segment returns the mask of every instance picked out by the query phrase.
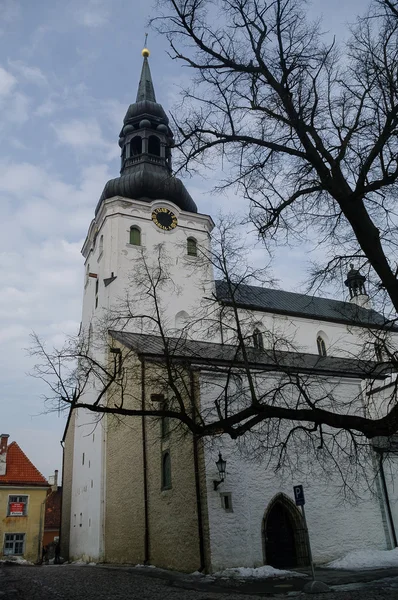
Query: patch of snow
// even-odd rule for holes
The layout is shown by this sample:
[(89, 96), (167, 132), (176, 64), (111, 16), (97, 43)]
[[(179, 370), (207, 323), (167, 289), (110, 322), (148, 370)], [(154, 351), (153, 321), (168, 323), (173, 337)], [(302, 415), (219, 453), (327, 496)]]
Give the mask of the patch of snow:
[(341, 558), (333, 561), (324, 566), (327, 568), (334, 569), (350, 569), (354, 570), (359, 569), (372, 569), (394, 567), (398, 567), (398, 548), (394, 548), (393, 550), (385, 550), (367, 549), (354, 551), (347, 554)]
[(196, 572), (191, 573), (191, 576), (205, 577), (205, 574), (199, 571), (194, 571)]
[(82, 560), (78, 559), (79, 560), (73, 561), (69, 564), (71, 564), (75, 566), (87, 566), (87, 562), (86, 562)]
[(0, 563), (4, 564), (9, 563), (11, 563), (21, 565), (33, 565), (34, 563), (24, 559), (18, 557), (11, 556), (3, 560), (0, 560)]
[(230, 568), (214, 573), (214, 576), (226, 578), (282, 578), (303, 577), (307, 577), (307, 575), (291, 571), (277, 569), (269, 565), (264, 565), (257, 568), (244, 567)]

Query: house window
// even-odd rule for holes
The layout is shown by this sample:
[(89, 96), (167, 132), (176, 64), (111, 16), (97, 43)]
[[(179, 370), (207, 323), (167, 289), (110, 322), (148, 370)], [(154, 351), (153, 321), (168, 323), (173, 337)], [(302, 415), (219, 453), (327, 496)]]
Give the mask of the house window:
[(193, 238), (188, 238), (187, 241), (187, 254), (190, 256), (197, 256), (197, 243), (195, 239)]
[(90, 266), (91, 265), (87, 264), (86, 269), (85, 284), (87, 285), (89, 281)]
[(27, 512), (28, 495), (20, 496), (14, 495), (8, 497), (8, 505), (7, 516), (26, 516)]
[(130, 242), (128, 242), (132, 245), (140, 246), (141, 244), (141, 232), (139, 228), (135, 226), (131, 226), (133, 227), (130, 227)]
[(171, 487), (171, 462), (170, 455), (169, 451), (167, 451), (163, 453), (162, 458), (162, 490), (170, 489)]
[(231, 493), (222, 493), (220, 494), (221, 500), (221, 505), (223, 509), (227, 512), (233, 512), (232, 501), (232, 497)]
[(321, 356), (327, 356), (326, 344), (325, 343), (324, 339), (320, 336), (317, 337), (317, 342), (318, 354)]
[(99, 247), (99, 256), (101, 256), (103, 252), (103, 235), (100, 236)]
[(255, 348), (260, 349), (264, 349), (263, 337), (262, 334), (259, 329), (256, 328), (253, 333), (253, 343)]
[(24, 547), (25, 535), (24, 533), (6, 533), (4, 540), (4, 552), (3, 550), (4, 555), (23, 555), (24, 551)]

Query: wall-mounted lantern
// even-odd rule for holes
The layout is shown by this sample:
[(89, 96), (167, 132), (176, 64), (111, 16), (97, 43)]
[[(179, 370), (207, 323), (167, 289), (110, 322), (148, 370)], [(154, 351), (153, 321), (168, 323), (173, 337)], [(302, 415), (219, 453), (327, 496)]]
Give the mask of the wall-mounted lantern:
[(217, 490), (218, 486), (223, 482), (224, 482), (226, 471), (226, 460), (223, 459), (222, 456), (221, 452), (219, 452), (219, 457), (216, 463), (219, 475), (220, 480), (213, 480), (214, 488), (214, 490)]

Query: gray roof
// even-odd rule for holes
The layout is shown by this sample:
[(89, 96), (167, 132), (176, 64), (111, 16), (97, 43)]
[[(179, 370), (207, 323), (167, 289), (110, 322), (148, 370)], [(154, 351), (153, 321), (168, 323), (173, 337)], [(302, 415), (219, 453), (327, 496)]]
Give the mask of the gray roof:
[(149, 65), (148, 59), (145, 55), (143, 62), (139, 85), (137, 93), (136, 102), (147, 101), (156, 102), (156, 98)]
[[(254, 310), (328, 321), (363, 326), (376, 327), (385, 326), (387, 322), (385, 318), (374, 310), (365, 309), (350, 302), (346, 302), (268, 288), (239, 284), (235, 289), (234, 296), (236, 305)], [(218, 301), (231, 305), (231, 296), (225, 281), (216, 281), (216, 293)]]
[[(323, 357), (312, 354), (281, 351), (263, 350), (247, 347), (248, 358), (252, 368), (261, 370), (309, 373), (321, 375), (366, 378), (370, 377), (380, 379), (386, 378), (391, 369), (389, 364), (377, 363), (370, 361), (333, 357)], [(242, 355), (233, 345), (197, 341), (180, 338), (167, 338), (166, 342), (169, 353), (173, 360), (187, 363), (204, 367), (228, 365), (243, 366)], [(165, 346), (161, 337), (113, 330), (109, 332), (111, 337), (133, 350), (139, 355), (153, 360), (165, 358)]]
[(139, 166), (139, 168), (127, 170), (119, 177), (108, 181), (105, 186), (95, 211), (97, 213), (103, 201), (109, 198), (116, 196), (132, 199), (137, 199), (149, 203), (157, 199), (169, 200), (178, 206), (181, 210), (196, 213), (198, 208), (181, 180), (169, 174), (166, 169), (162, 169), (143, 161)]

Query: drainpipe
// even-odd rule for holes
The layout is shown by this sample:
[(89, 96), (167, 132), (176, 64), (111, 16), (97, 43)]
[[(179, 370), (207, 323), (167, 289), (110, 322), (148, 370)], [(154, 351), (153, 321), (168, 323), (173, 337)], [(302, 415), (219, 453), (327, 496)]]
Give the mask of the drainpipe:
[[(200, 566), (198, 570), (200, 572), (205, 571), (205, 550), (203, 526), (202, 508), (199, 465), (198, 446), (198, 441), (197, 436), (193, 433), (193, 453), (194, 459), (195, 481), (196, 498), (198, 521), (199, 548), (200, 558)], [(195, 384), (192, 369), (190, 373), (191, 400), (192, 404), (192, 414), (194, 421), (196, 417), (195, 410)]]
[(47, 496), (47, 494), (45, 500), (41, 503), (40, 512), (39, 532), (38, 541), (38, 552), (37, 563), (40, 563), (41, 559), (42, 544), (43, 540), (44, 532), (44, 523), (45, 511), (45, 507)]
[[(64, 481), (64, 473), (65, 451), (64, 442), (62, 439), (60, 443), (61, 444), (62, 450), (62, 484), (61, 482), (62, 488), (60, 506), (60, 512), (59, 541), (58, 541), (60, 549), (61, 549), (62, 539), (62, 535), (63, 507), (63, 503), (64, 485), (63, 487)], [(69, 551), (68, 554), (67, 558), (69, 558)]]
[[(142, 437), (143, 459), (143, 469), (144, 491), (144, 521), (145, 525), (144, 540), (144, 564), (149, 563), (149, 518), (148, 495), (147, 465), (146, 431), (146, 424), (145, 417), (143, 414), (142, 419)], [(142, 410), (145, 410), (145, 362), (143, 358), (141, 365), (141, 404)]]
[(378, 450), (379, 456), (379, 465), (382, 484), (387, 511), (389, 522), (390, 527), (392, 534), (393, 541), (394, 547), (398, 547), (397, 538), (391, 507), (385, 476), (384, 468), (383, 463), (384, 458), (384, 454), (382, 450)]

